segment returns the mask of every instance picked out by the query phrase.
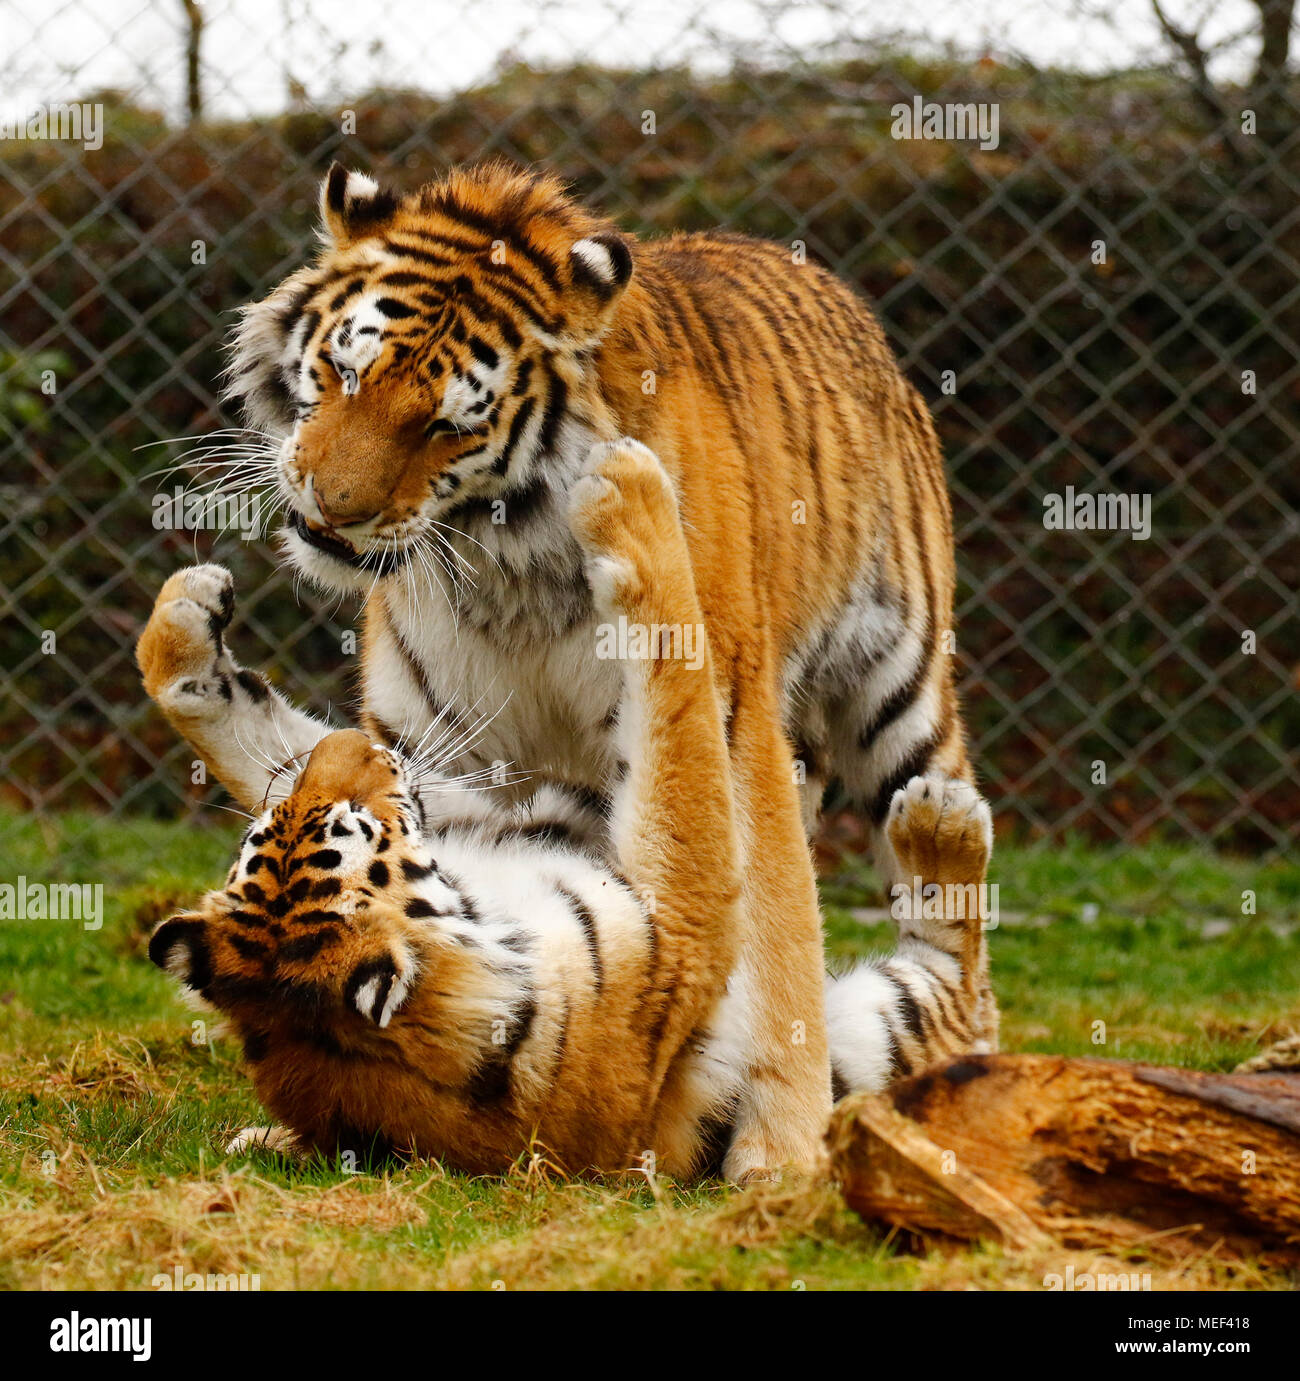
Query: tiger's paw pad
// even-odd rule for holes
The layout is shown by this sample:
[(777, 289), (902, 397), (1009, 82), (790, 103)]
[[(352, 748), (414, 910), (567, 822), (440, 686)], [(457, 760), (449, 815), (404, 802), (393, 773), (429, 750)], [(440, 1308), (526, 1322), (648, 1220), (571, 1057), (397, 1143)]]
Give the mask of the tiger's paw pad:
[(164, 584), (155, 604), (155, 612), (175, 601), (188, 600), (198, 604), (214, 621), (215, 627), (222, 631), (229, 625), (234, 611), (234, 584), (231, 572), (219, 564), (202, 564), (174, 573)]
[(991, 855), (993, 834), (990, 806), (969, 782), (938, 776), (916, 776), (894, 794), (887, 819), (886, 831), (903, 876), (931, 881), (982, 881)]
[(136, 656), (149, 696), (181, 713), (198, 711), (214, 692), (220, 693), (222, 664), (228, 663), (222, 638), (234, 611), (233, 577), (219, 565), (201, 565), (176, 573), (163, 585), (145, 629), (137, 643)]

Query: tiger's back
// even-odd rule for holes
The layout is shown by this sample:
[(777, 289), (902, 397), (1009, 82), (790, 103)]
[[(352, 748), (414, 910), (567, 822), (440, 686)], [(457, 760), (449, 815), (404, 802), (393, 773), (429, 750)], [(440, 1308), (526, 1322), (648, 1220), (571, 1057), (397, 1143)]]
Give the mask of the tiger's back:
[(807, 797), (813, 810), (832, 776), (879, 826), (896, 789), (927, 769), (958, 779), (970, 776), (949, 658), (937, 646), (953, 622), (954, 562), (950, 508), (939, 443), (924, 402), (899, 371), (882, 331), (862, 299), (836, 277), (778, 245), (731, 233), (703, 232), (643, 243), (616, 322), (595, 361), (602, 387), (624, 431), (646, 438), (678, 479), (690, 525), (696, 578), (719, 660), (732, 667), (753, 655), (754, 630), (770, 630), (782, 668), (785, 719), (808, 777)]

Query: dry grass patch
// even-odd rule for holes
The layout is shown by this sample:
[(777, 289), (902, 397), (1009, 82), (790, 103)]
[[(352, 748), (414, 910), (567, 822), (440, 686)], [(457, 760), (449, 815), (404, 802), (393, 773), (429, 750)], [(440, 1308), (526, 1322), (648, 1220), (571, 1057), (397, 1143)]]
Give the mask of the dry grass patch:
[(222, 1275), (258, 1275), (263, 1288), (343, 1284), (339, 1270), (341, 1241), (365, 1235), (390, 1233), (426, 1221), (421, 1185), (403, 1186), (387, 1179), (286, 1189), (245, 1171), (223, 1169), (205, 1178), (114, 1188), (90, 1166), (87, 1173), (64, 1165), (38, 1196), (4, 1206), (0, 1264), (0, 1282), (23, 1288), (149, 1288), (154, 1275), (175, 1272)]
[(43, 1098), (111, 1098), (117, 1101), (131, 1101), (165, 1094), (174, 1081), (165, 1076), (159, 1065), (177, 1063), (165, 1050), (151, 1051), (141, 1040), (123, 1035), (110, 1039), (98, 1034), (76, 1043), (68, 1054), (37, 1057), (0, 1057), (0, 1090)]

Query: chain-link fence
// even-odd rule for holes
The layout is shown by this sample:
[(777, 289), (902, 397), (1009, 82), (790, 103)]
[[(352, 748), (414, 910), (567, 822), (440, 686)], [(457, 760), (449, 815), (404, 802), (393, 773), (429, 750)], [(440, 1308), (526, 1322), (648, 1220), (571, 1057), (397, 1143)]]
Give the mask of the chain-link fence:
[(210, 795), (191, 781), (190, 755), (145, 702), (132, 662), (133, 641), (166, 574), (197, 556), (236, 567), (242, 657), (318, 707), (348, 695), (339, 652), (356, 611), (315, 599), (275, 565), (271, 539), (247, 542), (155, 525), (170, 441), (234, 424), (216, 399), (221, 342), (233, 308), (266, 290), (310, 252), (317, 180), (334, 157), (409, 188), (454, 163), (494, 153), (555, 167), (587, 198), (642, 233), (725, 224), (806, 247), (869, 294), (909, 374), (929, 397), (946, 450), (960, 542), (959, 643), (963, 693), (981, 772), (1003, 821), (1055, 839), (1072, 830), (1119, 842), (1165, 835), (1272, 853), (1296, 841), (1297, 640), (1300, 348), (1300, 85), (1287, 69), (1291, 6), (1270, 0), (1209, 8), (1023, 4), (999, 29), (977, 6), (935, 5), (921, 33), (886, 33), (865, 6), (807, 3), (436, 5), (347, 6), (323, 0), (133, 7), (116, 3), (9, 14), (0, 160), (0, 427), (5, 618), (0, 773), (11, 808), (173, 813)]

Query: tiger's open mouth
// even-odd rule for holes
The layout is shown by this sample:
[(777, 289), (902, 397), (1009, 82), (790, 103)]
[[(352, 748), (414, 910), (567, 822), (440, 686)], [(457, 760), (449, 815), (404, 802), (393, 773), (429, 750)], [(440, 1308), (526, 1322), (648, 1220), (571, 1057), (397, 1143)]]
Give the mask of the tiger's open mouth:
[(401, 567), (408, 557), (405, 548), (361, 552), (339, 537), (312, 528), (300, 512), (294, 512), (291, 523), (292, 529), (299, 538), (312, 548), (353, 569), (381, 576), (387, 576)]

